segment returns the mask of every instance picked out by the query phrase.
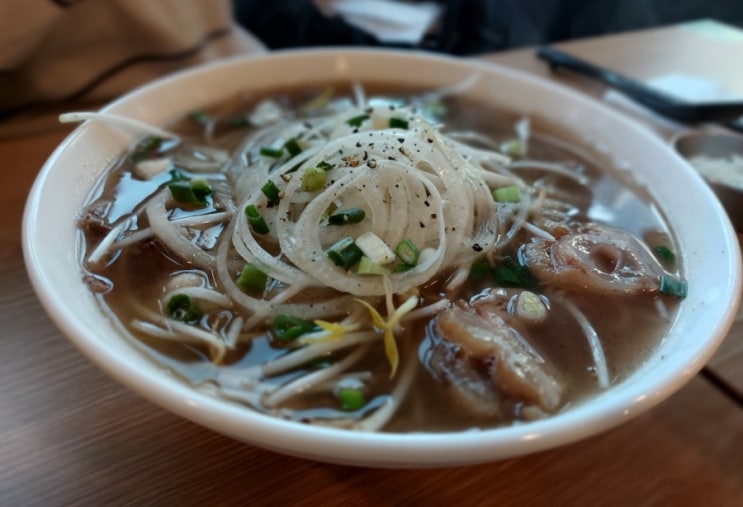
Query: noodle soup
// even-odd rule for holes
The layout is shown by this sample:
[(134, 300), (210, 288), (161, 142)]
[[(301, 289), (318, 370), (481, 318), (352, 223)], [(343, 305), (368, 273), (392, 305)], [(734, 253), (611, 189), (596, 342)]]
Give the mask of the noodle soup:
[(146, 356), (195, 388), (275, 416), (305, 423), (371, 431), (450, 431), (506, 425), (550, 416), (620, 381), (638, 366), (664, 335), (686, 290), (670, 230), (643, 190), (547, 124), (473, 104), (448, 91), (412, 93), (338, 84), (329, 88), (261, 95), (189, 114), (163, 131), (146, 134), (108, 171), (79, 222), (85, 245), (84, 266), (90, 286)]

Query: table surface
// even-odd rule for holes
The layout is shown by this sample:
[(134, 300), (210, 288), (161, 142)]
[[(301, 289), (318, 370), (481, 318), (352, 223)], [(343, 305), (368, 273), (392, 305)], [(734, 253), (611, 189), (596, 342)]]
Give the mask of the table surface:
[[(67, 132), (59, 130), (0, 141), (0, 200), (9, 219), (0, 231), (0, 493), (0, 505), (206, 504), (221, 505), (272, 504), (435, 505), (530, 505), (741, 505), (743, 492), (743, 312), (739, 316), (724, 343), (709, 365), (682, 389), (655, 408), (620, 427), (581, 442), (519, 458), (474, 466), (425, 470), (382, 470), (339, 466), (293, 458), (234, 441), (163, 410), (111, 380), (75, 350), (46, 317), (29, 284), (22, 259), (20, 227), (25, 197), (40, 166)], [(596, 96), (602, 87), (567, 74), (550, 75), (529, 49), (484, 56), (491, 61), (541, 75)], [(567, 47), (621, 53), (621, 44), (610, 44), (603, 38), (573, 42)], [(638, 61), (637, 65), (645, 70), (652, 62)]]

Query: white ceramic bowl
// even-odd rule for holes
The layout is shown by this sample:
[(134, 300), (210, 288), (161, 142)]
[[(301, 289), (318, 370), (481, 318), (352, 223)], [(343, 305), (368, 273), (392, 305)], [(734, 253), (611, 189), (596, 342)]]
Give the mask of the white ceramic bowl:
[(402, 434), (364, 433), (316, 427), (279, 420), (194, 391), (165, 374), (121, 339), (112, 320), (105, 315), (82, 280), (75, 232), (78, 211), (105, 167), (133, 139), (100, 121), (83, 124), (62, 143), (46, 163), (32, 189), (25, 212), (23, 245), (29, 274), (42, 303), (60, 329), (92, 361), (122, 383), (157, 404), (198, 423), (251, 444), (294, 455), (338, 463), (388, 467), (425, 467), (474, 463), (521, 455), (572, 442), (613, 427), (651, 408), (685, 384), (708, 360), (731, 326), (742, 288), (739, 245), (724, 211), (702, 179), (665, 144), (647, 130), (593, 100), (534, 77), (486, 63), (417, 53), (364, 50), (310, 50), (262, 55), (251, 58), (224, 61), (176, 74), (140, 88), (111, 104), (106, 110), (156, 125), (245, 90), (287, 86), (338, 79), (378, 80), (433, 88), (456, 83), (475, 72), (480, 78), (468, 93), (477, 99), (531, 115), (539, 115), (602, 148), (646, 183), (677, 234), (690, 289), (670, 334), (647, 362), (624, 381), (601, 394), (548, 419), (500, 429), (438, 434)]

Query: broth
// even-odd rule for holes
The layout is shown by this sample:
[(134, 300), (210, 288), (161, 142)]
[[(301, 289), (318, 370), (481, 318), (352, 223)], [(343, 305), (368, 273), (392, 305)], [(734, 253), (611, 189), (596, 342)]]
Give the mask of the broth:
[[(577, 290), (571, 280), (539, 264), (544, 257), (554, 263), (557, 242), (584, 235), (587, 241), (612, 236), (615, 227), (651, 241), (637, 248), (657, 253), (649, 277), (668, 279), (684, 288), (671, 234), (646, 191), (556, 127), (531, 117), (528, 140), (514, 131), (520, 116), (474, 103), (463, 97), (434, 95), (367, 84), (370, 100), (353, 117), (353, 89), (337, 82), (332, 100), (326, 89), (257, 94), (188, 115), (171, 125), (179, 141), (141, 139), (108, 170), (80, 220), (85, 247), (84, 270), (101, 303), (149, 358), (195, 388), (269, 414), (306, 423), (395, 432), (449, 431), (500, 426), (551, 415), (605, 388), (596, 350), (585, 337), (593, 330), (600, 339), (609, 385), (622, 381), (656, 347), (671, 323), (681, 293), (662, 294), (657, 287)], [(503, 172), (490, 180), (519, 182), (518, 200), (475, 205), (474, 218), (461, 219), (451, 208), (457, 204), (447, 193), (439, 204), (449, 223), (432, 211), (445, 179), (421, 162), (415, 168), (427, 173), (423, 178), (407, 169), (392, 173), (400, 159), (416, 160), (416, 153), (440, 142), (426, 137), (427, 121), (443, 122), (441, 148), (445, 152), (466, 138), (469, 151), (451, 165), (481, 160)], [(358, 279), (359, 294), (308, 282), (301, 263), (321, 262), (333, 243), (365, 228), (387, 232), (379, 234), (398, 255), (391, 261), (371, 263), (375, 273), (359, 275), (355, 263), (344, 272), (331, 265), (331, 276)], [(342, 183), (343, 177), (358, 187), (359, 198), (342, 189), (323, 209), (319, 229), (323, 253), (291, 262), (279, 246), (297, 240), (288, 236), (271, 237), (284, 220), (294, 226), (326, 190)], [(533, 374), (557, 385), (560, 402), (552, 403), (542, 387), (493, 380), (517, 374), (505, 372), (506, 350), (530, 362)], [(401, 188), (420, 199), (427, 216), (405, 215), (407, 223), (419, 223), (419, 229), (443, 227), (444, 237), (408, 226), (390, 227), (380, 222), (397, 220), (396, 209), (385, 208)], [(437, 252), (454, 255), (440, 245), (458, 238), (460, 223), (472, 228), (463, 241), (486, 237), (484, 243), (470, 242), (416, 287), (405, 287), (404, 276), (416, 276)], [(412, 299), (416, 310), (431, 308), (430, 315), (390, 325), (394, 354), (382, 323), (358, 299), (369, 302), (383, 322)], [(629, 255), (613, 240), (586, 247), (592, 262), (625, 262), (611, 256)], [(446, 331), (445, 319), (459, 311), (474, 319), (468, 344)], [(257, 193), (258, 180), (246, 173), (254, 170), (284, 186), (279, 199), (295, 199), (290, 206)], [(336, 115), (347, 115), (332, 128), (349, 131), (314, 145), (309, 131)], [(326, 157), (320, 187), (304, 188), (312, 149)], [(415, 263), (404, 262), (398, 228), (422, 238)], [(352, 206), (366, 209), (365, 221), (332, 227), (327, 218)], [(242, 223), (245, 203), (253, 201), (268, 223), (268, 240), (258, 233), (254, 222)], [(265, 308), (287, 304), (305, 314), (277, 331), (275, 317)], [(170, 187), (175, 182), (195, 195), (203, 179), (210, 189), (203, 202), (179, 203)], [(246, 271), (247, 254), (266, 286), (231, 286)], [(505, 284), (493, 277), (510, 258), (514, 273), (526, 273), (525, 281)], [(152, 216), (157, 207), (165, 220), (181, 239), (160, 239)], [(395, 183), (375, 193), (373, 178), (353, 170), (393, 174)], [(504, 324), (503, 337), (470, 343), (477, 333)], [(292, 128), (304, 151), (289, 155), (286, 128)], [(378, 129), (366, 125), (379, 117), (411, 120)], [(390, 128), (399, 138), (381, 150), (377, 136)], [(184, 240), (217, 261), (205, 264), (198, 251), (177, 251)], [(519, 314), (520, 296), (545, 316)], [(325, 147), (345, 137), (356, 143), (330, 154)], [(298, 338), (279, 340), (278, 333), (306, 325)], [(523, 215), (531, 225), (518, 224), (520, 208), (527, 200), (534, 209)], [(171, 304), (180, 291), (192, 294), (180, 306)], [(479, 230), (471, 221), (480, 220), (499, 231)], [(486, 153), (511, 152), (511, 163)], [(183, 319), (195, 300), (199, 315)], [(345, 340), (358, 340), (356, 347), (336, 346)], [(492, 381), (495, 394), (478, 392)], [(302, 189), (290, 194), (301, 174)], [(602, 223), (597, 232), (581, 224)], [(301, 350), (319, 350), (302, 359)], [(479, 200), (476, 184), (468, 195)], [(495, 210), (495, 215), (483, 217), (483, 209)], [(296, 115), (296, 122), (288, 126), (287, 115)], [(101, 254), (107, 237), (113, 243)], [(269, 257), (279, 264), (266, 268)], [(379, 194), (378, 208), (369, 204)]]

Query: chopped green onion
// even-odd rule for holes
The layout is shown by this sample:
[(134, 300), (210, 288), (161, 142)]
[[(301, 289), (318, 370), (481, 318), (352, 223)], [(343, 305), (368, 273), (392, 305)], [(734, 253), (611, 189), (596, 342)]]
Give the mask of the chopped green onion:
[(182, 294), (176, 294), (170, 298), (166, 306), (168, 314), (172, 319), (189, 323), (194, 323), (199, 320), (201, 316), (201, 312), (199, 308), (188, 295)]
[(688, 293), (688, 282), (679, 279), (670, 275), (664, 275), (661, 276), (659, 290), (663, 294), (675, 298), (682, 299), (686, 297)]
[(513, 310), (514, 314), (521, 320), (534, 324), (543, 322), (547, 318), (548, 308), (540, 296), (528, 290), (523, 290), (518, 294)]
[(394, 128), (407, 129), (408, 127), (408, 123), (409, 122), (404, 119), (395, 117), (391, 117), (389, 120), (389, 126), (390, 128)]
[(322, 161), (318, 163), (316, 167), (322, 169), (326, 171), (330, 170), (335, 166), (325, 161)]
[(211, 187), (206, 179), (202, 178), (191, 179), (191, 188), (194, 194), (199, 201), (200, 202), (206, 202), (206, 197), (213, 192)]
[(327, 180), (327, 174), (325, 170), (319, 167), (306, 168), (302, 177), (302, 190), (307, 191), (315, 191), (324, 187)]
[(301, 111), (311, 111), (316, 110), (321, 108), (328, 103), (332, 99), (334, 92), (334, 86), (327, 86), (317, 95), (307, 102), (301, 106)]
[(249, 223), (253, 231), (257, 234), (267, 234), (269, 230), (268, 226), (263, 216), (260, 211), (259, 212), (255, 206), (251, 204), (246, 206), (245, 210), (244, 210)]
[(423, 110), (431, 116), (435, 118), (442, 118), (446, 116), (447, 112), (447, 108), (445, 104), (439, 101), (432, 101), (424, 106)]
[(201, 179), (189, 180), (178, 180), (170, 182), (168, 187), (174, 199), (179, 203), (193, 205), (204, 205), (207, 201), (206, 197), (212, 193), (212, 189), (206, 180)]
[(361, 389), (355, 388), (342, 388), (335, 392), (341, 409), (349, 412), (358, 410), (364, 406), (365, 402), (364, 395)]
[(280, 201), (280, 192), (278, 188), (273, 181), (269, 180), (261, 189), (262, 193), (266, 196), (270, 203), (274, 205), (278, 205)]
[(328, 355), (320, 356), (309, 361), (305, 364), (305, 368), (313, 370), (318, 370), (326, 368), (332, 364), (331, 357), (329, 353)]
[(359, 262), (357, 270), (357, 274), (362, 275), (375, 275), (379, 276), (384, 275), (389, 275), (390, 271), (386, 268), (374, 262), (366, 256), (362, 256)]
[(520, 156), (524, 156), (526, 153), (526, 147), (524, 142), (519, 139), (511, 139), (500, 143), (499, 150), (504, 154), (513, 157)]
[(284, 314), (279, 314), (274, 319), (272, 323), (272, 333), (275, 338), (280, 341), (290, 341), (310, 332), (319, 330), (320, 328), (311, 322), (299, 318)]
[(673, 266), (676, 260), (675, 255), (671, 249), (666, 246), (660, 245), (652, 248), (652, 252), (655, 254), (656, 258), (660, 260), (664, 265), (669, 266)]
[(261, 147), (259, 150), (260, 155), (272, 158), (280, 158), (283, 154), (283, 148)]
[(367, 114), (363, 114), (363, 115), (356, 116), (347, 120), (346, 122), (349, 126), (354, 127), (360, 127), (362, 123), (371, 117)]
[(187, 181), (190, 179), (185, 175), (184, 175), (182, 171), (177, 168), (175, 168), (171, 170), (170, 169), (169, 173), (171, 177), (171, 181)]
[(204, 112), (200, 111), (194, 111), (189, 114), (189, 118), (196, 123), (200, 125), (205, 125), (209, 124), (212, 120), (210, 116)]
[(331, 203), (321, 216), (319, 222), (322, 222), (330, 217), (338, 208), (338, 207), (335, 203)]
[(405, 239), (399, 243), (395, 249), (395, 253), (400, 261), (405, 265), (412, 267), (416, 265), (420, 255), (420, 251), (411, 239)]
[(351, 237), (346, 237), (333, 244), (326, 252), (327, 256), (337, 265), (345, 269), (348, 269), (355, 265), (363, 257), (363, 253)]
[(199, 201), (193, 191), (189, 182), (181, 180), (176, 180), (178, 181), (171, 182), (168, 186), (172, 196), (178, 203), (193, 204), (199, 204)]
[(303, 151), (301, 147), (296, 139), (292, 138), (287, 141), (284, 146), (289, 153), (290, 157), (294, 157)]
[(520, 201), (520, 195), (519, 188), (514, 185), (495, 189), (491, 192), (493, 197), (496, 202), (509, 202), (511, 203)]
[(162, 145), (163, 139), (158, 136), (152, 135), (146, 137), (140, 141), (137, 145), (137, 150), (148, 151), (152, 151), (158, 149)]
[(229, 119), (229, 123), (230, 127), (237, 128), (242, 128), (251, 126), (249, 118), (245, 115), (234, 115)]
[(239, 276), (237, 282), (240, 287), (262, 293), (265, 289), (268, 279), (268, 275), (263, 271), (253, 264), (249, 263), (246, 263)]
[(396, 255), (384, 241), (372, 231), (366, 231), (355, 239), (356, 244), (371, 262), (381, 265), (389, 264), (395, 261)]
[(512, 257), (506, 255), (499, 264), (492, 268), (492, 275), (499, 286), (506, 287), (518, 287), (532, 289), (538, 287), (538, 282), (531, 273), (527, 266), (521, 265)]
[(151, 135), (144, 138), (138, 143), (132, 155), (132, 159), (136, 162), (140, 161), (145, 158), (148, 154), (157, 152), (161, 149), (164, 139), (158, 136)]
[(332, 225), (337, 225), (356, 224), (361, 222), (365, 217), (365, 213), (363, 209), (356, 207), (352, 208), (348, 208), (337, 213), (333, 214), (328, 217), (328, 223)]
[(487, 262), (483, 261), (476, 261), (471, 265), (469, 276), (476, 280), (483, 280), (489, 275), (491, 270), (491, 266)]

